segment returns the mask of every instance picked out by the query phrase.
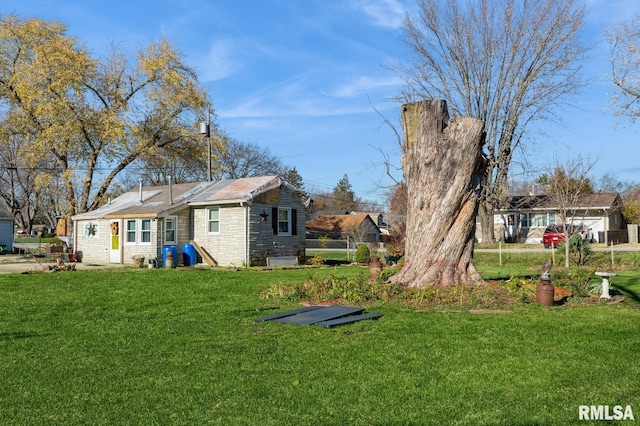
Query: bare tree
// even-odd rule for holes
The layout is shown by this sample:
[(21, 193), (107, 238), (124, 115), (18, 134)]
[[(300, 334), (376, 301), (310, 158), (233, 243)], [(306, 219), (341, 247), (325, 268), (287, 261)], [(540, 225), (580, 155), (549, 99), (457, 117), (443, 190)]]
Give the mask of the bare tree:
[(584, 194), (593, 192), (590, 179), (588, 175), (595, 163), (579, 156), (563, 161), (556, 160), (554, 165), (547, 172), (547, 183), (546, 192), (557, 206), (560, 223), (564, 225), (565, 257), (565, 267), (569, 267), (570, 251), (570, 241), (578, 232), (580, 223), (589, 213), (580, 201)]
[(214, 156), (213, 167), (213, 174), (218, 179), (229, 178), (233, 179), (266, 175), (283, 175), (286, 169), (277, 156), (273, 155), (268, 148), (259, 146), (251, 143), (244, 143), (223, 136), (225, 143), (215, 145), (213, 151)]
[(623, 211), (622, 211), (624, 219), (627, 224), (636, 224), (640, 223), (640, 183), (633, 181), (628, 181), (624, 182), (620, 181), (610, 173), (606, 173), (598, 179), (594, 186), (595, 191), (600, 192), (619, 193), (623, 202)]
[[(268, 175), (284, 175), (289, 171), (282, 163), (279, 158), (272, 154), (268, 148), (249, 143), (245, 143), (229, 138), (216, 129), (212, 133), (212, 157), (212, 175), (215, 180), (230, 179)], [(200, 181), (207, 180), (207, 156), (201, 155), (208, 149), (203, 140), (184, 140), (163, 149), (150, 151), (142, 158), (141, 177), (150, 184), (167, 185), (169, 175), (174, 183)]]
[(575, 93), (583, 84), (579, 75), (580, 65), (586, 50), (580, 43), (580, 31), (585, 17), (581, 0), (453, 0), (445, 2), (437, 0), (420, 0), (418, 16), (405, 16), (406, 43), (413, 53), (410, 63), (397, 71), (405, 79), (407, 88), (402, 97), (404, 102), (425, 99), (446, 99), (452, 110), (452, 114), (480, 119), (485, 123), (487, 167), (484, 179), (479, 212), (482, 228), (482, 243), (493, 243), (493, 209), (503, 197), (514, 152), (518, 149), (524, 149), (525, 131), (533, 121), (552, 118), (553, 111), (567, 96)]
[(403, 182), (397, 184), (391, 189), (388, 192), (390, 209), (388, 213), (387, 220), (390, 225), (390, 242), (396, 246), (396, 250), (403, 253), (406, 234), (406, 227), (407, 207), (408, 203), (407, 196), (407, 185)]
[(607, 31), (607, 36), (610, 46), (611, 55), (610, 56), (612, 71), (611, 75), (613, 83), (617, 86), (618, 90), (613, 96), (612, 100), (614, 105), (616, 115), (629, 118), (633, 123), (640, 115), (640, 14), (630, 19)]
[(7, 129), (0, 126), (0, 136), (4, 142), (0, 150), (0, 196), (6, 208), (12, 215), (16, 224), (25, 231), (30, 232), (40, 207), (40, 192), (37, 187), (37, 180), (47, 176), (47, 171), (32, 166), (25, 160), (26, 156), (24, 150), (24, 138), (18, 135), (7, 133)]
[(207, 164), (208, 156), (203, 154), (207, 152), (206, 141), (200, 140), (194, 138), (177, 142), (170, 146), (160, 149), (154, 149), (147, 152), (137, 163), (141, 165), (135, 172), (134, 181), (141, 177), (148, 185), (167, 185), (169, 181), (169, 175), (173, 183), (178, 183), (202, 181), (207, 181)]

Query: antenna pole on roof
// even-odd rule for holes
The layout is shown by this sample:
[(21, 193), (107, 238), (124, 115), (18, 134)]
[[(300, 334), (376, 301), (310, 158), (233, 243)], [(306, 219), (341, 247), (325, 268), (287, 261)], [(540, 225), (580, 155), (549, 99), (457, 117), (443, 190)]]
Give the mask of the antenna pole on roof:
[(143, 194), (142, 187), (143, 189), (142, 182), (143, 182), (142, 178), (139, 178), (139, 201), (141, 205), (143, 202)]

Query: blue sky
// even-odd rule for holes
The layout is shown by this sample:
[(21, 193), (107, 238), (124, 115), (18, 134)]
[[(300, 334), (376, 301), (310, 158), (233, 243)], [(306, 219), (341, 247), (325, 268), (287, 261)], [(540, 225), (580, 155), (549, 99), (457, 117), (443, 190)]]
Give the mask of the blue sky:
[[(195, 68), (214, 102), (218, 123), (233, 139), (266, 147), (286, 165), (296, 167), (309, 190), (330, 191), (346, 173), (356, 194), (364, 199), (383, 200), (383, 187), (391, 184), (382, 165), (382, 151), (398, 166), (400, 154), (396, 137), (373, 107), (394, 123), (398, 122), (400, 106), (392, 99), (400, 89), (400, 79), (382, 65), (402, 61), (407, 53), (402, 41), (401, 19), (404, 12), (415, 7), (414, 0), (251, 0), (240, 2), (221, 0), (112, 0), (107, 2), (91, 0), (22, 0), (13, 4), (0, 4), (0, 13), (59, 20), (68, 26), (68, 31), (97, 54), (103, 54), (113, 42), (129, 53), (165, 36), (181, 49), (188, 64)], [(535, 173), (555, 158), (563, 159), (570, 153), (578, 153), (595, 161), (594, 178), (608, 172), (622, 181), (640, 181), (640, 123), (618, 122), (608, 110), (608, 96), (613, 89), (606, 75), (609, 69), (608, 47), (603, 36), (605, 28), (640, 11), (640, 0), (587, 0), (587, 43), (596, 45), (583, 72), (593, 82), (570, 102), (578, 107), (559, 111), (562, 127), (552, 123), (538, 134), (528, 154), (529, 170)]]

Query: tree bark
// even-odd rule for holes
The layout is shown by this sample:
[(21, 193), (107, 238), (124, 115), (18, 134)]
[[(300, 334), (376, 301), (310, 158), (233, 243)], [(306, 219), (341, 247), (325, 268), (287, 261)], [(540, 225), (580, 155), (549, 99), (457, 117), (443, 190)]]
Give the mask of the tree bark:
[(442, 287), (477, 284), (481, 279), (473, 260), (475, 225), (481, 183), (486, 166), (482, 151), (484, 140), (483, 121), (471, 118), (459, 117), (449, 120), (446, 101), (440, 100), (432, 100), (403, 105), (402, 114), (405, 135), (402, 162), (407, 187), (408, 203), (404, 267), (391, 281), (420, 289), (427, 286)]
[[(483, 203), (482, 199), (479, 203), (478, 217), (480, 221), (481, 231), (481, 238), (480, 245), (492, 245), (496, 240), (494, 225), (494, 211), (493, 202), (490, 200), (485, 200)], [(485, 180), (483, 184), (489, 185), (489, 182)]]

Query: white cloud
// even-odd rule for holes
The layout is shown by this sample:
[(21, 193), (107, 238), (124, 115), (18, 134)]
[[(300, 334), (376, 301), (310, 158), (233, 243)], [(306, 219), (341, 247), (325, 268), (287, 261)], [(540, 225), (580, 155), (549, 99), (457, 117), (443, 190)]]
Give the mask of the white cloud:
[(369, 109), (362, 107), (355, 107), (345, 104), (339, 105), (323, 102), (319, 98), (311, 99), (306, 99), (301, 96), (289, 98), (268, 98), (264, 97), (248, 98), (241, 100), (231, 108), (217, 110), (218, 115), (223, 118), (249, 118), (262, 119), (304, 117), (341, 116), (365, 112)]
[(230, 38), (212, 41), (209, 51), (198, 67), (203, 82), (209, 82), (223, 79), (233, 74), (237, 71), (242, 68), (242, 63), (235, 57), (234, 52), (238, 51), (239, 48)]
[(333, 116), (357, 114), (371, 111), (370, 106), (365, 102), (349, 103), (329, 98), (318, 88), (317, 83), (312, 77), (312, 73), (306, 73), (287, 80), (282, 81), (254, 92), (237, 100), (233, 106), (216, 110), (219, 116), (225, 118), (277, 118)]
[(367, 15), (374, 21), (375, 25), (391, 28), (397, 28), (401, 27), (404, 13), (404, 6), (397, 0), (355, 0), (352, 4), (354, 8), (363, 12)]
[(337, 87), (330, 91), (324, 93), (328, 96), (343, 98), (351, 98), (361, 96), (364, 94), (368, 94), (377, 89), (383, 88), (396, 87), (402, 84), (402, 80), (396, 76), (390, 76), (375, 78), (368, 76), (363, 76), (356, 78), (353, 82)]

